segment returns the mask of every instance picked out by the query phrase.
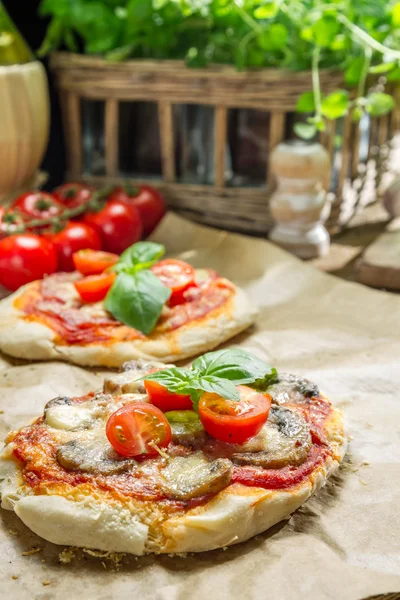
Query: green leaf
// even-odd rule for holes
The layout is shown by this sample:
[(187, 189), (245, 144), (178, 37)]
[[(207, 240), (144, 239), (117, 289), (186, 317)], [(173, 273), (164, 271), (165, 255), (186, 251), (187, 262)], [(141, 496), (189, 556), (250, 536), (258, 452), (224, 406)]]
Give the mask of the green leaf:
[(259, 45), (262, 49), (271, 51), (276, 50), (280, 50), (286, 46), (288, 38), (288, 29), (283, 25), (279, 23), (275, 23), (270, 26), (268, 30), (259, 35), (257, 39)]
[(397, 2), (394, 6), (392, 12), (392, 22), (395, 27), (400, 27), (400, 2)]
[(198, 379), (198, 388), (206, 392), (215, 393), (224, 398), (228, 400), (236, 401), (240, 401), (240, 394), (233, 383), (229, 380), (218, 377), (209, 376), (205, 376)]
[(277, 13), (279, 9), (277, 3), (273, 2), (269, 2), (255, 9), (253, 14), (256, 19), (270, 19), (276, 16)]
[(300, 35), (301, 39), (302, 39), (308, 42), (312, 42), (314, 38), (313, 34), (313, 30), (311, 26), (309, 26), (302, 29), (301, 28)]
[(358, 84), (360, 80), (364, 65), (365, 61), (365, 56), (359, 56), (351, 60), (345, 72), (345, 82), (349, 85), (353, 86)]
[(147, 335), (152, 331), (159, 318), (164, 305), (171, 295), (171, 290), (165, 287), (155, 275), (150, 270), (143, 270), (133, 274), (122, 272), (119, 273), (113, 285), (107, 295), (104, 302), (105, 309), (109, 311), (117, 320)]
[(123, 271), (130, 272), (135, 272), (139, 270), (145, 269), (150, 267), (164, 255), (165, 251), (165, 247), (158, 243), (142, 241), (132, 245), (122, 253), (118, 262), (113, 269), (119, 272)]
[(388, 82), (393, 81), (399, 81), (400, 79), (400, 66), (396, 66), (392, 71), (391, 70), (387, 76), (387, 80)]
[(332, 44), (339, 29), (339, 24), (337, 20), (332, 16), (324, 16), (315, 22), (312, 26), (313, 36), (318, 46), (324, 47), (328, 47)]
[(326, 96), (322, 101), (321, 107), (321, 111), (322, 115), (329, 119), (333, 120), (339, 118), (343, 116), (347, 113), (349, 105), (349, 99), (348, 92), (344, 90), (337, 90)]
[(308, 92), (305, 92), (298, 98), (296, 108), (297, 113), (311, 113), (315, 111), (315, 102), (313, 90)]
[(143, 379), (155, 381), (159, 383), (168, 389), (168, 391), (175, 393), (188, 393), (188, 388), (192, 387), (193, 379), (193, 373), (190, 369), (176, 367), (172, 367), (149, 373), (139, 379)]
[(262, 360), (246, 351), (240, 348), (230, 348), (213, 352), (209, 352), (198, 358), (193, 362), (192, 367), (200, 376), (211, 376), (218, 377), (232, 381), (235, 385), (250, 383), (258, 379), (263, 378), (272, 372), (272, 367)]
[(303, 139), (308, 140), (312, 139), (316, 134), (317, 132), (317, 128), (315, 125), (306, 123), (295, 123), (293, 129), (297, 136)]
[(386, 114), (394, 108), (395, 104), (393, 97), (388, 94), (379, 92), (375, 92), (368, 95), (367, 99), (366, 110), (370, 115), (375, 116), (381, 116)]

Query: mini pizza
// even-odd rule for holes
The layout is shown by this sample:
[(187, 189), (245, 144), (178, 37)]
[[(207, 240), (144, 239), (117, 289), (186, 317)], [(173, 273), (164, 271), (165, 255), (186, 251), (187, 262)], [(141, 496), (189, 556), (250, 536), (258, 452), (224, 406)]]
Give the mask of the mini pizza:
[(56, 359), (69, 361), (80, 365), (118, 367), (125, 361), (140, 358), (152, 358), (163, 361), (181, 360), (211, 349), (247, 328), (254, 322), (256, 311), (243, 291), (210, 269), (195, 269), (187, 263), (177, 260), (159, 260), (164, 250), (158, 243), (140, 242), (130, 248), (120, 257), (106, 252), (80, 251), (73, 257), (78, 270), (71, 273), (59, 273), (25, 285), (10, 296), (0, 301), (0, 350), (12, 356), (32, 360)]
[(35, 533), (53, 543), (135, 554), (201, 552), (242, 542), (287, 518), (324, 484), (342, 461), (346, 447), (342, 416), (320, 392), (316, 385), (300, 377), (280, 374), (242, 350), (225, 350), (208, 354), (194, 362), (191, 369), (162, 368), (160, 363), (129, 362), (121, 372), (107, 377), (102, 391), (77, 398), (57, 397), (47, 402), (43, 415), (31, 425), (9, 434), (0, 460), (2, 507), (13, 511)]

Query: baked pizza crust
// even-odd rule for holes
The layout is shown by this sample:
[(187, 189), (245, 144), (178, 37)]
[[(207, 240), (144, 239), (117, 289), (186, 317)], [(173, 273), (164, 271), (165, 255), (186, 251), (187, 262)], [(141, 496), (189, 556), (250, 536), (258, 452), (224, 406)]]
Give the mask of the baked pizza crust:
[(58, 344), (56, 333), (49, 327), (36, 321), (25, 319), (23, 312), (15, 308), (14, 302), (28, 289), (31, 284), (27, 284), (8, 297), (0, 301), (0, 350), (14, 357), (31, 360), (62, 360), (85, 366), (119, 367), (125, 361), (142, 358), (147, 359), (153, 358), (165, 362), (179, 361), (211, 350), (249, 327), (256, 319), (257, 311), (243, 290), (235, 286), (234, 293), (222, 306), (215, 309), (203, 317), (187, 324), (171, 332), (133, 341), (79, 345)]
[(161, 525), (160, 535), (156, 538), (149, 535), (149, 525), (153, 525), (158, 516), (151, 503), (140, 503), (133, 501), (127, 505), (115, 504), (110, 497), (97, 492), (95, 497), (79, 496), (75, 499), (58, 495), (32, 496), (23, 482), (19, 465), (12, 457), (12, 443), (5, 447), (0, 465), (2, 507), (14, 511), (25, 524), (38, 535), (55, 544), (94, 548), (107, 551), (126, 552), (134, 554), (200, 552), (240, 543), (268, 529), (277, 523), (287, 518), (326, 483), (329, 476), (337, 470), (346, 452), (347, 446), (342, 414), (334, 409), (324, 429), (333, 451), (323, 464), (319, 466), (300, 484), (284, 490), (268, 490), (236, 483), (228, 486), (205, 504), (187, 511), (184, 515), (168, 518)]

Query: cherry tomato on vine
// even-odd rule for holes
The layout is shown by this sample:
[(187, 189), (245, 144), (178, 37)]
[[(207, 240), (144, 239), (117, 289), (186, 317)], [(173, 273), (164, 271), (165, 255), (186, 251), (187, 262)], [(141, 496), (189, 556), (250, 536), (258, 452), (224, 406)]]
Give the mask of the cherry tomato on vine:
[(88, 276), (83, 279), (74, 282), (74, 285), (80, 296), (83, 301), (89, 303), (99, 302), (104, 299), (115, 280), (116, 274), (112, 272)]
[(151, 268), (152, 272), (156, 275), (165, 286), (171, 289), (172, 293), (169, 300), (169, 305), (172, 306), (185, 302), (184, 293), (187, 289), (195, 285), (195, 270), (191, 265), (183, 261), (176, 259), (164, 259), (157, 263)]
[(86, 213), (83, 218), (84, 222), (92, 226), (99, 234), (102, 240), (103, 248), (107, 251), (119, 254), (134, 243), (140, 240), (142, 233), (142, 223), (139, 213), (133, 206), (120, 202), (112, 201), (108, 201), (100, 211)]
[(7, 210), (0, 206), (0, 240), (8, 235), (14, 234), (16, 230), (26, 225), (27, 217), (22, 213), (17, 210)]
[(241, 398), (239, 402), (227, 400), (215, 393), (205, 393), (201, 396), (198, 407), (199, 416), (204, 429), (212, 436), (220, 441), (239, 444), (244, 442), (258, 433), (267, 419), (271, 404), (271, 400), (269, 396), (258, 392), (246, 386), (238, 386)]
[(89, 200), (95, 188), (86, 184), (70, 182), (71, 183), (66, 183), (54, 189), (52, 193), (58, 202), (67, 208), (72, 209), (87, 203)]
[(147, 393), (152, 404), (164, 412), (175, 410), (192, 410), (193, 406), (190, 395), (177, 394), (170, 392), (162, 385), (155, 381), (149, 380), (145, 380), (144, 385)]
[(109, 252), (84, 249), (74, 253), (73, 258), (74, 265), (77, 270), (84, 275), (100, 274), (110, 267), (117, 263), (119, 259), (119, 255)]
[(26, 233), (9, 236), (0, 241), (0, 283), (8, 289), (14, 291), (23, 285), (32, 281), (43, 278), (45, 275), (54, 273), (57, 269), (57, 253), (52, 243), (47, 239), (34, 234)]
[(17, 209), (32, 219), (45, 219), (58, 216), (64, 211), (64, 207), (60, 204), (57, 201), (51, 194), (39, 191), (29, 192), (21, 195), (15, 200), (12, 206), (13, 209)]
[(136, 402), (124, 406), (112, 414), (109, 418), (106, 425), (106, 434), (110, 443), (117, 452), (122, 455), (131, 457), (136, 456), (153, 456), (157, 454), (157, 450), (154, 446), (163, 447), (167, 447), (171, 439), (171, 428), (168, 421), (162, 412), (156, 407), (150, 404)]
[(101, 240), (99, 235), (93, 227), (81, 222), (67, 222), (66, 227), (59, 232), (54, 234), (46, 234), (53, 243), (57, 252), (60, 271), (73, 271), (75, 267), (73, 259), (73, 254), (79, 250), (89, 249), (98, 250), (101, 248)]
[(109, 198), (110, 200), (124, 202), (134, 206), (139, 211), (143, 224), (143, 234), (146, 237), (153, 231), (164, 215), (166, 211), (166, 205), (164, 199), (156, 189), (150, 186), (141, 186), (137, 187), (129, 185), (118, 187), (114, 190)]

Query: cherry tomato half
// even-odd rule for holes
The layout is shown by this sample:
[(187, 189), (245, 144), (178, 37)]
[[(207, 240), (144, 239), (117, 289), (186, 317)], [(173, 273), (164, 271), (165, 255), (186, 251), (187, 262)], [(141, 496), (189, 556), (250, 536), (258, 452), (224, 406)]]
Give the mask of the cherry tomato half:
[(0, 283), (10, 290), (14, 291), (23, 285), (32, 281), (43, 278), (45, 275), (54, 273), (57, 269), (57, 256), (56, 251), (52, 243), (45, 238), (32, 234), (20, 234), (7, 237), (0, 241)]
[(97, 212), (89, 212), (84, 215), (83, 220), (97, 230), (102, 240), (103, 246), (105, 250), (119, 254), (134, 243), (140, 240), (142, 233), (142, 222), (138, 211), (133, 206), (120, 202), (110, 201), (105, 204), (104, 208)]
[(71, 182), (62, 185), (56, 188), (52, 193), (58, 202), (69, 209), (72, 209), (88, 202), (94, 190), (94, 187), (84, 184)]
[(116, 274), (112, 272), (110, 273), (104, 273), (96, 275), (91, 275), (75, 282), (74, 285), (80, 296), (83, 301), (89, 303), (99, 302), (104, 299), (115, 280)]
[(60, 271), (73, 271), (75, 267), (73, 259), (73, 254), (80, 250), (87, 249), (100, 250), (101, 246), (101, 240), (97, 232), (90, 226), (81, 222), (68, 222), (65, 228), (61, 231), (55, 234), (46, 234), (53, 243), (57, 252)]
[(184, 293), (190, 286), (195, 286), (195, 270), (191, 265), (183, 261), (176, 259), (164, 259), (154, 265), (151, 269), (153, 273), (157, 276), (164, 285), (172, 290), (171, 296), (168, 303), (172, 306), (185, 302)]
[(119, 255), (103, 251), (85, 250), (81, 250), (73, 254), (73, 262), (77, 270), (84, 275), (100, 274), (101, 273), (118, 262)]
[(144, 186), (136, 187), (129, 185), (115, 188), (109, 199), (114, 201), (124, 202), (133, 206), (139, 211), (143, 225), (143, 234), (146, 237), (153, 231), (166, 212), (166, 205), (164, 199), (157, 190), (150, 186)]
[(110, 443), (117, 452), (124, 456), (153, 456), (157, 454), (154, 444), (160, 447), (167, 447), (171, 440), (171, 428), (168, 421), (162, 412), (156, 407), (150, 404), (136, 402), (124, 406), (112, 414), (109, 418), (106, 425), (106, 434)]
[(193, 405), (189, 395), (177, 394), (170, 392), (162, 385), (155, 381), (149, 380), (145, 380), (144, 383), (145, 388), (151, 402), (153, 404), (162, 411), (165, 412), (173, 410), (193, 410)]
[(17, 209), (28, 216), (32, 219), (45, 219), (57, 216), (63, 212), (64, 207), (56, 201), (56, 199), (50, 194), (38, 191), (36, 192), (30, 192), (23, 194), (16, 199), (11, 208)]
[(238, 402), (227, 400), (215, 393), (204, 393), (200, 399), (198, 409), (200, 420), (205, 430), (212, 436), (221, 441), (231, 443), (243, 443), (250, 438), (254, 436), (260, 431), (268, 416), (271, 404), (271, 400), (269, 396), (257, 392), (246, 386), (237, 386), (240, 393), (241, 400)]

